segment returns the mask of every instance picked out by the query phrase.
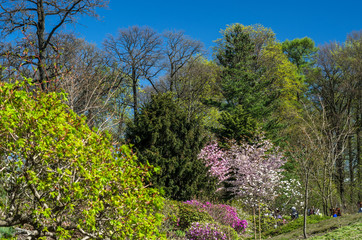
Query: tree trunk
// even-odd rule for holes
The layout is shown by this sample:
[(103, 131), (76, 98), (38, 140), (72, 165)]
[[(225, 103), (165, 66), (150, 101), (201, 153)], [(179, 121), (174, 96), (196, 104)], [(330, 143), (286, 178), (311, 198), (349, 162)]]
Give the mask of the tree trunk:
[[(356, 139), (357, 157), (356, 155), (357, 160), (358, 188), (358, 201), (361, 201), (362, 197), (362, 169), (361, 152), (361, 148), (360, 131), (362, 122), (361, 121), (362, 118), (361, 105), (362, 100), (360, 98), (357, 102), (356, 119), (356, 125), (357, 123), (356, 132)], [(361, 94), (358, 95), (361, 96)]]
[(354, 174), (353, 157), (352, 142), (352, 138), (351, 134), (348, 138), (348, 150), (349, 166), (350, 184), (350, 202), (353, 203), (354, 195), (353, 197), (354, 187)]
[(305, 190), (304, 207), (304, 214), (303, 231), (303, 235), (306, 240), (307, 238), (307, 215), (308, 199), (308, 191), (309, 175), (309, 170), (307, 170), (305, 174), (306, 174), (305, 185)]
[[(343, 146), (342, 140), (339, 139), (337, 143), (336, 149), (334, 154), (337, 155), (336, 164), (337, 176), (337, 180), (338, 192), (341, 202), (342, 206), (343, 206), (345, 202), (344, 195), (345, 190), (344, 187), (344, 159), (342, 154), (342, 150)], [(339, 137), (341, 133), (338, 129), (335, 133), (337, 137)]]
[(257, 239), (256, 230), (256, 226), (255, 211), (255, 206), (253, 206), (253, 214), (254, 228), (254, 236), (255, 240)]
[(36, 33), (38, 41), (38, 52), (39, 50), (38, 57), (38, 65), (37, 65), (39, 73), (39, 77), (38, 81), (40, 85), (42, 90), (46, 92), (47, 88), (45, 84), (46, 80), (45, 57), (45, 42), (44, 38), (45, 24), (45, 16), (44, 11), (43, 0), (38, 0), (37, 3), (37, 14), (38, 18), (37, 27), (37, 31)]
[(261, 240), (261, 215), (260, 206), (260, 202), (258, 201), (259, 215), (259, 239)]
[(133, 93), (134, 109), (133, 107), (134, 113), (134, 123), (137, 124), (138, 120), (138, 105), (137, 90), (138, 80), (136, 76), (136, 72), (135, 68), (132, 68), (132, 85)]

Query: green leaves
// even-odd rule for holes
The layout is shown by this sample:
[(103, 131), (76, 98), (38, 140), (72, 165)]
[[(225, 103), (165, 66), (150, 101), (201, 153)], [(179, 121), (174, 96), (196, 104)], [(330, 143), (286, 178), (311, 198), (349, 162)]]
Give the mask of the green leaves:
[(19, 224), (12, 218), (18, 210), (25, 218), (27, 223), (40, 233), (40, 237), (45, 237), (48, 232), (60, 239), (68, 239), (81, 236), (93, 236), (97, 238), (113, 237), (111, 239), (140, 238), (160, 238), (157, 228), (162, 219), (160, 215), (153, 213), (162, 207), (162, 198), (156, 189), (148, 188), (144, 185), (151, 175), (152, 167), (147, 164), (137, 164), (136, 157), (128, 146), (114, 147), (109, 134), (105, 133), (98, 134), (90, 130), (85, 123), (85, 119), (79, 117), (64, 104), (60, 99), (64, 99), (64, 93), (51, 93), (35, 92), (29, 93), (22, 90), (24, 83), (6, 83), (0, 82), (0, 162), (0, 185), (5, 194), (0, 205), (3, 214), (0, 219), (7, 222), (8, 226), (15, 226)]

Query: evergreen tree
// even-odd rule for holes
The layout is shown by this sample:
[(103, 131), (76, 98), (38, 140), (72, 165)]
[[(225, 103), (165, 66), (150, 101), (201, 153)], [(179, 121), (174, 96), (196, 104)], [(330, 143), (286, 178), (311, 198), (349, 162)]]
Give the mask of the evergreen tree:
[(225, 144), (228, 142), (228, 139), (233, 139), (237, 141), (237, 142), (241, 142), (245, 140), (252, 143), (254, 137), (258, 134), (258, 125), (256, 121), (239, 105), (229, 111), (225, 111), (221, 113), (221, 118), (220, 116), (219, 122), (223, 126), (218, 129), (216, 129), (216, 133), (222, 143)]
[(219, 64), (222, 68), (221, 74), (220, 87), (225, 101), (219, 104), (220, 108), (223, 112), (219, 121), (223, 126), (215, 131), (220, 139), (226, 138), (233, 139), (240, 141), (245, 139), (250, 140), (256, 132), (257, 126), (256, 121), (265, 115), (266, 107), (266, 101), (262, 91), (263, 87), (260, 81), (260, 72), (257, 68), (257, 59), (255, 53), (255, 45), (251, 40), (248, 32), (246, 32), (241, 24), (234, 24), (222, 31), (223, 38), (217, 40), (216, 56)]
[(206, 135), (199, 119), (191, 117), (188, 119), (187, 113), (181, 106), (179, 101), (175, 100), (171, 93), (153, 95), (151, 101), (144, 106), (140, 113), (139, 120), (135, 125), (130, 126), (127, 133), (127, 137), (134, 145), (140, 161), (144, 163), (148, 162), (154, 166), (160, 168), (160, 172), (152, 177), (152, 184), (157, 187), (165, 190), (165, 197), (177, 200), (186, 200), (198, 196), (206, 195), (213, 192), (216, 183), (216, 179), (212, 179), (208, 177), (208, 170), (205, 165), (197, 156), (204, 145), (206, 139)]
[(249, 34), (243, 31), (242, 25), (238, 24), (234, 24), (222, 32), (223, 38), (216, 41), (218, 44), (216, 51), (216, 55), (218, 62), (221, 66), (223, 68), (221, 74), (221, 86), (222, 93), (227, 103), (227, 107), (231, 108), (242, 104), (245, 110), (251, 113), (257, 102), (257, 98), (254, 97), (256, 92), (258, 92), (257, 75), (253, 68), (256, 63), (256, 59), (253, 54), (254, 50), (254, 45), (251, 41)]

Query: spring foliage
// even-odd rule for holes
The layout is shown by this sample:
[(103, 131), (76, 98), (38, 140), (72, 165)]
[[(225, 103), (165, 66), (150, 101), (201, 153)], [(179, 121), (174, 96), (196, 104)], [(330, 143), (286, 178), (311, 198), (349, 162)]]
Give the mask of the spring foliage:
[(148, 163), (143, 165), (136, 162), (136, 157), (126, 145), (116, 149), (112, 143), (108, 133), (97, 133), (89, 129), (85, 123), (85, 119), (79, 117), (62, 102), (67, 97), (61, 93), (46, 93), (39, 91), (29, 93), (25, 89), (26, 83), (30, 85), (30, 79), (21, 83), (0, 83), (0, 184), (3, 195), (0, 201), (0, 226), (14, 226), (21, 227), (25, 224), (31, 227), (30, 235), (40, 239), (50, 238), (64, 239), (89, 237), (93, 239), (106, 238), (118, 239), (135, 238), (159, 238), (157, 227), (163, 218), (154, 211), (162, 207), (162, 199), (156, 189), (144, 187), (144, 181), (149, 179), (152, 168)]

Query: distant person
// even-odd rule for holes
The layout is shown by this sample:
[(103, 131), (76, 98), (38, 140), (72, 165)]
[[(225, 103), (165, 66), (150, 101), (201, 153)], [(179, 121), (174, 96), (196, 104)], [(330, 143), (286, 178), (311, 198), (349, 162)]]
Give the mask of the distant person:
[(308, 209), (308, 214), (307, 212), (308, 216), (316, 214), (315, 213), (314, 205), (312, 208)]
[(335, 212), (335, 208), (331, 208), (330, 211), (330, 216), (333, 217), (334, 217)]
[(275, 218), (278, 219), (282, 219), (282, 217), (279, 209), (277, 208), (274, 214)]
[(332, 208), (330, 209), (331, 213), (331, 217), (337, 217), (338, 215), (338, 210), (336, 210), (340, 208)]
[(358, 207), (358, 213), (362, 213), (362, 201), (361, 201), (357, 203)]
[(299, 215), (295, 207), (292, 207), (291, 209), (292, 211), (291, 216), (292, 220), (296, 219), (300, 216)]
[(337, 216), (342, 216), (341, 213), (341, 209), (339, 208), (337, 208), (336, 211)]

